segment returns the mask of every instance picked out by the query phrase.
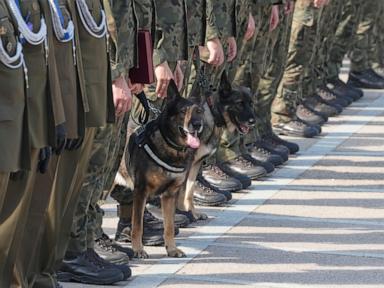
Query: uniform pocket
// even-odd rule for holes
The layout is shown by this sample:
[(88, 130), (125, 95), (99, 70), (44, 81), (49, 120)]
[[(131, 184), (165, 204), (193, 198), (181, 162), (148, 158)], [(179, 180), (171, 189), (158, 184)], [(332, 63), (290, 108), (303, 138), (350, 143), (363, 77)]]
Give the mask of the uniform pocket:
[(40, 30), (41, 22), (41, 8), (38, 0), (24, 0), (20, 3), (22, 14), (28, 25), (32, 24), (32, 29), (34, 33), (38, 32)]
[(16, 40), (14, 28), (8, 17), (4, 17), (0, 19), (0, 33), (1, 43), (4, 47), (4, 51), (10, 56), (14, 56), (17, 46), (17, 40)]

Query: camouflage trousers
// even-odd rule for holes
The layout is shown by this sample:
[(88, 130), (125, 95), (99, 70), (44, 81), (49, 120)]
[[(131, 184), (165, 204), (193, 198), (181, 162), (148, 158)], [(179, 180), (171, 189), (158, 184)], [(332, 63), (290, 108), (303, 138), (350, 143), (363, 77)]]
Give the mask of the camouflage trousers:
[(318, 87), (327, 83), (327, 79), (329, 79), (328, 70), (329, 72), (328, 66), (330, 62), (330, 51), (331, 51), (335, 41), (335, 37), (339, 19), (340, 19), (342, 10), (342, 3), (338, 1), (332, 1), (326, 6), (325, 6), (321, 13), (321, 15), (318, 19), (318, 25), (317, 44), (314, 50), (313, 65), (311, 68), (313, 72), (313, 77), (312, 81), (313, 85), (313, 93), (317, 86)]
[(343, 59), (350, 49), (351, 49), (357, 24), (359, 19), (359, 15), (362, 7), (362, 0), (346, 0), (348, 1), (343, 1), (340, 13), (338, 19), (338, 23), (336, 31), (334, 37), (332, 45), (329, 52), (329, 60), (326, 67), (327, 71), (326, 73), (329, 80), (338, 78)]
[(267, 60), (268, 65), (265, 72), (262, 76), (259, 82), (259, 86), (257, 92), (257, 100), (255, 109), (258, 120), (256, 126), (256, 132), (259, 138), (266, 136), (272, 132), (271, 122), (272, 116), (272, 107), (273, 107), (279, 85), (282, 79), (285, 67), (291, 28), (292, 26), (293, 15), (287, 15), (284, 13), (284, 9), (280, 8), (280, 16), (281, 22), (278, 28), (271, 32), (270, 39), (267, 51)]
[[(252, 90), (254, 108), (255, 110), (257, 104), (256, 93), (261, 76), (265, 70), (267, 65), (267, 50), (271, 36), (269, 32), (269, 22), (272, 6), (268, 5), (252, 4), (252, 12), (256, 25), (256, 32), (252, 39), (245, 44), (241, 60), (236, 68), (236, 73), (234, 79), (234, 84), (248, 87)], [(240, 150), (242, 153), (246, 152), (244, 145), (255, 141), (255, 137), (256, 129), (251, 129), (247, 135), (241, 135), (239, 145)]]
[(117, 123), (108, 125), (97, 129), (94, 139), (91, 155), (84, 182), (82, 186), (76, 211), (72, 226), (71, 234), (71, 238), (67, 249), (72, 252), (83, 252), (88, 248), (93, 248), (96, 232), (100, 235), (102, 217), (102, 213), (97, 204), (104, 190), (109, 188), (105, 185), (110, 185), (111, 179), (117, 174), (116, 162), (120, 163), (118, 158), (121, 157), (121, 147), (125, 147), (126, 140), (124, 136), (127, 126), (128, 114), (117, 120)]
[(272, 124), (288, 122), (296, 118), (295, 114), (297, 103), (303, 99), (303, 91), (304, 79), (303, 75), (312, 59), (314, 48), (316, 43), (317, 25), (317, 15), (318, 11), (310, 4), (305, 0), (298, 0), (295, 4), (295, 8), (291, 30), (288, 50), (285, 69), (283, 75), (282, 80), (279, 86), (277, 94), (272, 107)]
[(363, 71), (369, 69), (372, 65), (371, 61), (369, 54), (374, 48), (375, 43), (376, 39), (374, 39), (374, 28), (377, 18), (377, 14), (381, 7), (381, 1), (371, 0), (367, 0), (362, 4), (360, 16), (357, 26), (356, 32), (354, 35), (354, 45), (352, 51), (350, 52), (351, 66), (351, 71)]
[(382, 1), (378, 1), (379, 3), (379, 8), (377, 12), (377, 16), (374, 25), (374, 27), (371, 39), (372, 43), (371, 47), (374, 48), (368, 53), (371, 57), (370, 61), (372, 65), (372, 68), (376, 69), (379, 68), (383, 68), (384, 66), (384, 32), (383, 34), (384, 28), (384, 19), (382, 16), (384, 12), (384, 2)]

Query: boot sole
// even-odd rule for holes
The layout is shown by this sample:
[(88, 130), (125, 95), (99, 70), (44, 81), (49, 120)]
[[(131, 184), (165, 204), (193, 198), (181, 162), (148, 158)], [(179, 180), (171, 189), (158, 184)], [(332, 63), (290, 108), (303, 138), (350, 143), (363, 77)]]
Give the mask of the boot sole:
[[(123, 277), (119, 277), (119, 278), (115, 276), (108, 279), (106, 278), (100, 279), (96, 279), (92, 277), (86, 276), (82, 276), (74, 274), (67, 272), (58, 272), (57, 275), (59, 282), (75, 282), (87, 284), (98, 285), (111, 285), (118, 282), (123, 281)], [(122, 272), (120, 276), (123, 276)]]

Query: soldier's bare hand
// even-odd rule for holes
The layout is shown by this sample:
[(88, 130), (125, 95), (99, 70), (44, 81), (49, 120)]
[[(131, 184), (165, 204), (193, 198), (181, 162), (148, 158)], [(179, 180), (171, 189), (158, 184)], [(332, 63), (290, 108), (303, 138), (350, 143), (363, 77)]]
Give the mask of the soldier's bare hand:
[(248, 41), (254, 36), (256, 27), (254, 18), (251, 13), (249, 15), (247, 29), (244, 38), (247, 42)]
[(215, 66), (219, 66), (223, 64), (224, 62), (224, 53), (222, 45), (219, 39), (220, 38), (213, 38), (215, 39), (208, 40), (206, 45), (209, 52), (209, 57), (207, 62), (212, 65)]
[(279, 6), (277, 5), (273, 5), (271, 14), (270, 23), (270, 31), (272, 31), (276, 29), (277, 28), (280, 21), (279, 12)]
[(165, 98), (167, 95), (167, 91), (170, 80), (174, 78), (173, 74), (167, 62), (165, 62), (155, 67), (155, 76), (157, 81), (156, 92), (157, 96), (160, 98)]
[(128, 77), (128, 86), (131, 91), (131, 93), (136, 95), (141, 93), (143, 91), (144, 87), (144, 85), (140, 83), (132, 83), (130, 79)]
[(230, 62), (231, 62), (236, 58), (237, 54), (237, 48), (236, 39), (233, 37), (229, 37), (228, 39), (227, 37), (228, 48), (227, 57), (227, 61)]
[(314, 7), (319, 8), (320, 8), (327, 4), (328, 1), (326, 0), (315, 0), (313, 1)]
[(113, 83), (113, 98), (115, 109), (115, 113), (117, 117), (121, 117), (122, 116), (127, 112), (128, 112), (131, 106), (132, 96), (131, 91), (128, 86), (127, 82), (123, 76), (118, 77)]
[(182, 89), (184, 80), (184, 74), (181, 67), (179, 61), (178, 63), (175, 70), (174, 75), (175, 82), (177, 87), (179, 91)]

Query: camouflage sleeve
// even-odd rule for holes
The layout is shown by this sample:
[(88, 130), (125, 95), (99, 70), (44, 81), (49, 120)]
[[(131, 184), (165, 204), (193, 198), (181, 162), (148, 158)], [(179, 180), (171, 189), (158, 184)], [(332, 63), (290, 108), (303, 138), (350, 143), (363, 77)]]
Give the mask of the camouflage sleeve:
[(134, 13), (132, 0), (114, 0), (109, 3), (108, 0), (103, 0), (104, 4), (104, 8), (107, 16), (108, 30), (110, 35), (109, 39), (110, 55), (112, 74), (112, 80), (114, 80), (121, 76), (126, 76), (131, 68), (135, 66), (135, 45), (137, 45), (136, 40), (136, 26), (137, 22)]
[(236, 29), (235, 6), (235, 0), (210, 0), (209, 3), (207, 1), (207, 40), (214, 38), (218, 36), (221, 38), (225, 38), (236, 35)]
[(206, 5), (206, 39), (207, 41), (211, 40), (215, 38), (219, 38), (220, 35), (219, 30), (216, 24), (216, 19), (214, 11), (214, 5), (215, 0), (207, 0)]
[(155, 67), (166, 61), (176, 62), (180, 60), (187, 60), (187, 47), (188, 49), (187, 36), (186, 9), (184, 0), (171, 1), (167, 0), (155, 0), (156, 20), (155, 38), (153, 58), (154, 65)]
[(134, 4), (136, 15), (138, 19), (138, 26), (141, 30), (142, 29), (152, 30), (153, 24), (154, 26), (153, 20), (153, 16), (154, 10), (153, 12), (152, 0), (134, 0)]

